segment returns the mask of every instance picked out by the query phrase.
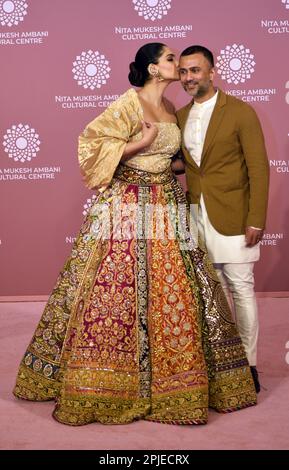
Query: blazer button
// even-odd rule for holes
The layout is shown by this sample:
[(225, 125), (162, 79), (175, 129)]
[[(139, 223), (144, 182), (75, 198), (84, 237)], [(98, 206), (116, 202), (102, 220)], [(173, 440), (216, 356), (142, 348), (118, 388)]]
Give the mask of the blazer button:
[(204, 171), (202, 169), (200, 172), (201, 177), (202, 176), (204, 176)]

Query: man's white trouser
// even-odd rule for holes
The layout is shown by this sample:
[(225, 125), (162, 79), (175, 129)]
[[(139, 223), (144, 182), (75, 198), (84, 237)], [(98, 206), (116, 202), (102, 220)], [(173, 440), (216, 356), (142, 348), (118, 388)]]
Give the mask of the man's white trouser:
[(214, 266), (233, 312), (235, 315), (235, 319), (240, 336), (241, 337), (250, 366), (255, 366), (257, 359), (257, 343), (259, 326), (258, 321), (257, 303), (254, 288), (254, 276), (253, 272), (254, 266), (254, 262), (249, 263), (215, 263)]

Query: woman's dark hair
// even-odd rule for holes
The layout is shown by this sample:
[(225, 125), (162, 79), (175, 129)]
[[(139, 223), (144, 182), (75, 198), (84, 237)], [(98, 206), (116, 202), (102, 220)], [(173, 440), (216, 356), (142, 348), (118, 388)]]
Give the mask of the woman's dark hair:
[(130, 82), (133, 86), (141, 87), (145, 84), (149, 77), (148, 67), (150, 63), (157, 64), (159, 58), (162, 54), (165, 45), (161, 43), (148, 43), (140, 48), (137, 52), (135, 57), (135, 61), (130, 63), (130, 70), (128, 78)]

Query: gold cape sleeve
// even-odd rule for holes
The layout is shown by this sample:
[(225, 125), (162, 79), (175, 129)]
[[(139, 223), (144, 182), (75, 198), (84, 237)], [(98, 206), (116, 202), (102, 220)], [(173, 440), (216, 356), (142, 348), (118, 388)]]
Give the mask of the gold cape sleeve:
[(90, 189), (95, 189), (101, 192), (105, 190), (111, 181), (122, 156), (125, 147), (130, 138), (141, 130), (141, 126), (142, 114), (136, 91), (134, 89), (130, 89), (114, 102), (101, 114), (87, 125), (79, 137), (78, 148), (78, 156), (81, 174), (83, 175), (86, 186)]

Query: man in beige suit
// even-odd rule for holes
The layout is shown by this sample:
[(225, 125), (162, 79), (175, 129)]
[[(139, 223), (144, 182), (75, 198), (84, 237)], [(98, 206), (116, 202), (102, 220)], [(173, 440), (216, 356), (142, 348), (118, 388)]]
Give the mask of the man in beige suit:
[(269, 170), (263, 134), (258, 118), (253, 108), (242, 101), (228, 95), (213, 86), (214, 73), (214, 59), (212, 53), (204, 46), (191, 46), (182, 52), (179, 63), (180, 80), (184, 89), (192, 98), (189, 104), (177, 112), (178, 120), (182, 133), (182, 147), (185, 159), (189, 203), (199, 205), (198, 229), (205, 242), (229, 301), (232, 299), (237, 325), (247, 354), (257, 393), (260, 389), (256, 366), (257, 354), (258, 321), (253, 272), (254, 264), (259, 258), (259, 242), (262, 237), (265, 224), (268, 194)]

